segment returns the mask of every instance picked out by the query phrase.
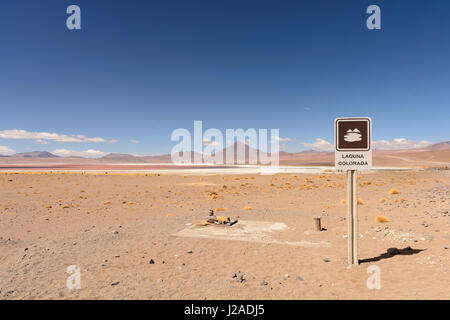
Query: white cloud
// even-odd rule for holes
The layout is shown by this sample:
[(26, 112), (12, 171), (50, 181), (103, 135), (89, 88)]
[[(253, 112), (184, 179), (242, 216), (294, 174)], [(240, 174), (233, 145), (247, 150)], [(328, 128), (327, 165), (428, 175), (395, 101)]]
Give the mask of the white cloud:
[(309, 111), (312, 109), (309, 107), (304, 107), (304, 110)]
[(317, 137), (314, 143), (305, 143), (307, 142), (301, 143), (304, 146), (316, 151), (333, 151), (334, 149), (334, 144), (332, 144), (329, 142), (325, 140)]
[(53, 153), (53, 154), (64, 157), (70, 157), (74, 156), (79, 157), (83, 157), (96, 158), (104, 156), (110, 153), (108, 152), (104, 152), (97, 150), (91, 149), (83, 151), (70, 150), (64, 149), (57, 149), (51, 152)]
[(39, 144), (45, 145), (49, 144), (49, 142), (44, 140), (39, 139), (39, 140), (34, 141)]
[[(417, 148), (421, 148), (426, 147), (432, 144), (432, 142), (422, 140), (420, 141), (409, 140), (404, 138), (395, 138), (391, 140), (378, 140), (372, 142), (373, 149), (385, 150), (406, 149)], [(316, 151), (334, 151), (334, 145), (327, 141), (321, 138), (317, 138), (314, 143), (307, 143), (305, 142), (301, 144), (306, 147), (307, 147)]]
[(129, 142), (136, 144), (139, 144), (139, 141), (134, 139), (130, 139)]
[(39, 143), (43, 144), (47, 144), (49, 140), (66, 143), (67, 142), (73, 142), (84, 143), (88, 142), (105, 143), (114, 143), (118, 141), (114, 139), (108, 140), (101, 137), (94, 137), (92, 138), (77, 134), (68, 135), (62, 134), (43, 132), (30, 132), (25, 130), (14, 129), (10, 130), (4, 130), (0, 131), (0, 138), (7, 139), (23, 139), (34, 140)]
[(16, 151), (6, 146), (0, 146), (0, 155), (11, 155), (15, 153), (16, 153)]
[(400, 149), (421, 148), (426, 147), (432, 144), (432, 142), (422, 140), (420, 141), (409, 140), (404, 138), (395, 138), (391, 140), (382, 140), (374, 141), (373, 144), (373, 148), (376, 149), (383, 149), (385, 150)]
[(273, 139), (280, 142), (291, 142), (296, 141), (296, 139), (288, 138), (282, 138), (278, 136), (273, 136)]

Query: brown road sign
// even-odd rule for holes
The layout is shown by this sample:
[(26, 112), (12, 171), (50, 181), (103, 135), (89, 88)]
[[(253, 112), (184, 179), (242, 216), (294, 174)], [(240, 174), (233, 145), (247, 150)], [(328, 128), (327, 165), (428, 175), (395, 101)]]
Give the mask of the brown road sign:
[(366, 170), (371, 168), (372, 164), (372, 130), (371, 119), (367, 117), (363, 117), (359, 118), (339, 118), (335, 119), (335, 165), (336, 169), (345, 170)]

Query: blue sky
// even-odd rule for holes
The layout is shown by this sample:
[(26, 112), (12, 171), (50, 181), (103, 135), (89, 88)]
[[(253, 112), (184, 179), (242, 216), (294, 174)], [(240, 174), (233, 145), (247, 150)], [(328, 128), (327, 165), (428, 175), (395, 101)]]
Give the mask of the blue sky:
[[(40, 1), (6, 0), (0, 4), (0, 153), (40, 150), (67, 152), (97, 150), (85, 153), (94, 157), (110, 151), (145, 155), (169, 153), (175, 143), (169, 140), (175, 128), (193, 129), (193, 120), (203, 120), (203, 128), (279, 128), (281, 137), (293, 140), (284, 142), (289, 152), (324, 146), (333, 140), (333, 119), (342, 116), (371, 116), (373, 121), (373, 139), (388, 147), (398, 143), (412, 147), (419, 141), (437, 142), (450, 139), (448, 120), (450, 115), (450, 1), (383, 1), (379, 0), (315, 1), (190, 0), (178, 1), (44, 0)], [(81, 7), (81, 30), (70, 31), (66, 27), (66, 9), (71, 3)], [(368, 30), (366, 8), (374, 3), (381, 8), (381, 30)]]

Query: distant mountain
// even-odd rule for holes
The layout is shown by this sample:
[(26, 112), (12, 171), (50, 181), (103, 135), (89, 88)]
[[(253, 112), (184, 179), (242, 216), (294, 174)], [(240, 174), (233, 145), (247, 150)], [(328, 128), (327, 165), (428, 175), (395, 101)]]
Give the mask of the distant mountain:
[(12, 156), (12, 157), (29, 158), (56, 158), (60, 157), (58, 156), (46, 151), (32, 151), (34, 152), (17, 153)]
[[(172, 158), (171, 154), (167, 154), (163, 155), (147, 156), (142, 157), (146, 162), (153, 163), (172, 163)], [(186, 153), (186, 157), (190, 159), (191, 163), (194, 163), (195, 157), (196, 152), (187, 151)], [(178, 157), (182, 157), (184, 156), (184, 152), (180, 152)]]
[[(450, 164), (450, 141), (444, 141), (421, 148), (413, 149), (379, 150), (374, 150), (373, 154), (374, 158), (374, 165), (385, 165), (389, 166), (402, 165), (428, 165), (432, 166)], [(101, 158), (96, 159), (80, 157), (60, 157), (49, 152), (45, 151), (34, 151), (32, 152), (18, 153), (11, 156), (0, 156), (3, 163), (21, 162), (37, 162), (40, 158), (43, 161), (52, 161), (51, 159), (56, 158), (60, 161), (91, 163), (117, 163), (130, 164), (134, 163), (151, 164), (172, 163), (172, 159), (171, 154), (167, 154), (150, 156), (138, 156), (127, 154), (115, 153), (111, 153)], [(334, 152), (326, 152), (310, 150), (306, 150), (300, 152), (292, 153), (285, 151), (279, 151), (279, 161), (281, 165), (315, 165), (334, 166)], [(245, 150), (245, 164), (250, 164), (250, 153), (255, 153), (258, 159), (258, 163), (261, 163), (258, 150), (252, 148), (248, 145), (241, 142), (237, 142), (232, 145), (215, 153), (216, 159), (222, 159), (224, 165), (225, 163), (227, 151), (233, 151), (234, 155), (234, 164), (237, 164), (237, 149)], [(194, 164), (195, 153), (191, 151), (186, 151), (187, 157)], [(262, 155), (270, 156), (271, 155), (262, 153)], [(180, 156), (184, 155), (181, 151)]]
[(441, 151), (446, 150), (450, 150), (450, 141), (445, 141), (437, 143), (428, 146), (426, 149), (431, 150), (437, 150)]
[(141, 157), (136, 156), (128, 154), (114, 153), (110, 153), (100, 158), (100, 160), (104, 160), (118, 162), (123, 162), (142, 163), (146, 163), (147, 161)]
[(314, 153), (325, 152), (329, 152), (327, 151), (317, 151), (312, 149), (308, 149), (308, 150), (301, 151), (295, 154), (307, 154)]

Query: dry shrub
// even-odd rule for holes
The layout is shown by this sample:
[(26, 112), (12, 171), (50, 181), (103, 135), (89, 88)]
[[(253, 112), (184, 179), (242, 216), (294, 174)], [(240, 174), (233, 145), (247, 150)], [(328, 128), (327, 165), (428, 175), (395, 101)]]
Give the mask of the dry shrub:
[(390, 190), (389, 193), (392, 194), (399, 194), (400, 192), (396, 189), (394, 188)]
[(222, 224), (227, 223), (225, 222), (230, 222), (230, 218), (229, 217), (219, 216), (218, 215), (217, 220), (218, 222)]
[(376, 222), (383, 223), (390, 222), (390, 220), (385, 216), (381, 215), (377, 215), (375, 219)]

